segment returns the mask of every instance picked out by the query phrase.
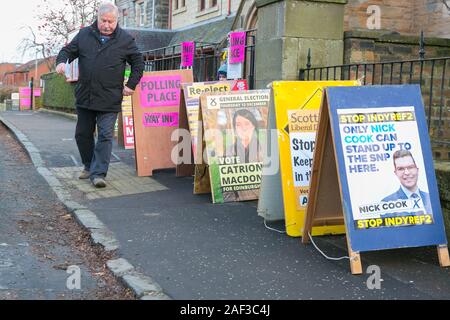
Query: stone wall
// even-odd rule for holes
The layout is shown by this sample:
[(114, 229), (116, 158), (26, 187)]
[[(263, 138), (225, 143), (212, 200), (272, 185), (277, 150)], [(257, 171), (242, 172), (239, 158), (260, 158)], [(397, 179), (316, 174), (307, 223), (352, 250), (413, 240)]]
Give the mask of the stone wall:
[[(424, 61), (422, 69), (422, 78), (420, 78), (421, 62), (415, 62), (412, 66), (412, 77), (410, 80), (411, 63), (394, 64), (392, 79), (393, 84), (408, 83), (420, 83), (427, 115), (431, 112), (430, 135), (433, 141), (450, 141), (450, 60)], [(357, 31), (355, 32), (346, 32), (344, 38), (344, 60), (346, 64), (394, 61), (415, 60), (419, 59), (419, 37), (388, 34), (378, 31)], [(425, 38), (425, 58), (450, 57), (450, 39)], [(434, 159), (450, 159), (450, 151), (447, 144), (433, 143)], [(375, 77), (370, 65), (366, 71), (366, 82), (377, 84), (381, 84), (381, 66), (375, 68)], [(391, 82), (391, 65), (385, 65), (383, 83), (386, 84)], [(358, 77), (362, 76), (363, 71), (361, 67)], [(355, 77), (356, 69), (351, 74)], [(434, 93), (430, 100), (430, 92)], [(433, 72), (433, 82), (431, 76)]]
[[(418, 36), (405, 36), (382, 31), (349, 31), (344, 33), (344, 63), (378, 62), (383, 61), (395, 61), (413, 59), (419, 59), (419, 46), (420, 40)], [(425, 58), (450, 57), (450, 39), (429, 38), (425, 38)]]
[(415, 12), (415, 8), (414, 4), (416, 0), (366, 0), (349, 0), (345, 8), (344, 27), (345, 31), (361, 29), (367, 29), (367, 21), (370, 15), (367, 12), (368, 6), (375, 5), (380, 7), (381, 29), (395, 31), (404, 34), (411, 34), (413, 27), (413, 17)]
[(298, 0), (257, 0), (256, 4), (258, 8), (258, 28), (256, 42), (256, 88), (264, 88), (271, 82), (277, 80), (298, 80), (298, 70), (306, 64), (308, 49), (315, 55), (314, 66), (342, 64), (343, 52), (343, 20), (345, 0), (312, 0), (308, 1)]
[[(374, 5), (380, 7), (381, 30), (387, 30), (405, 35), (418, 35), (422, 29), (427, 37), (433, 37), (450, 38), (450, 11), (444, 4), (443, 0), (348, 0), (345, 10), (344, 29), (348, 31), (363, 29), (368, 29), (367, 24), (367, 20), (371, 14), (366, 12), (369, 6)], [(450, 5), (450, 1), (446, 2)]]
[(447, 238), (450, 242), (450, 162), (435, 162), (435, 169), (437, 181), (439, 189), (441, 206), (443, 211), (443, 217), (447, 235)]
[(424, 30), (425, 36), (431, 37), (450, 38), (450, 1), (445, 0), (449, 7), (445, 6), (443, 0), (416, 0), (416, 11), (412, 33), (415, 34), (419, 34), (420, 30)]

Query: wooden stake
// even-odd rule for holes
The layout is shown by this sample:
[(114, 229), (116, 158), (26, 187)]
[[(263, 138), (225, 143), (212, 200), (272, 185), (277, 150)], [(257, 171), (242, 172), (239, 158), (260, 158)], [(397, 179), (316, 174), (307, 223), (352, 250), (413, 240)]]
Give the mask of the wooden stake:
[(360, 254), (359, 252), (354, 252), (351, 248), (350, 241), (347, 234), (347, 244), (350, 261), (350, 263), (351, 273), (354, 275), (358, 275), (363, 273), (362, 269), (362, 265), (361, 261)]
[(350, 265), (351, 269), (351, 273), (354, 275), (358, 275), (363, 273), (362, 269), (362, 265), (360, 257), (360, 254), (356, 252), (354, 252), (350, 249), (349, 248)]
[(437, 248), (440, 266), (443, 267), (450, 267), (450, 262), (449, 253), (447, 245), (439, 245)]

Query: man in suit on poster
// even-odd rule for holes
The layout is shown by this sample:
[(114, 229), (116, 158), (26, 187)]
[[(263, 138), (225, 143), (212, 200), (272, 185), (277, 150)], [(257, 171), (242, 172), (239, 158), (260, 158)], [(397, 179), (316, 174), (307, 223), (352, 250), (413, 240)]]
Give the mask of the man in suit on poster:
[(413, 157), (410, 151), (404, 150), (397, 150), (393, 156), (394, 172), (399, 180), (400, 182), (400, 188), (395, 192), (384, 198), (382, 201), (387, 202), (399, 200), (412, 200), (414, 204), (420, 208), (425, 210), (424, 214), (432, 214), (430, 198), (429, 194), (419, 189), (417, 182), (418, 182), (419, 170)]

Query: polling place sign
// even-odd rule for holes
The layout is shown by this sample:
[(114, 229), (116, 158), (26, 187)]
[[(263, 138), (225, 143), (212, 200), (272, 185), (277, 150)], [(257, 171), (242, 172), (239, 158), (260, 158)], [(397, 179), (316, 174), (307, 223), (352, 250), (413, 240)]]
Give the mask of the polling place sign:
[[(449, 266), (448, 251), (428, 132), (420, 88), (417, 84), (393, 86), (349, 87), (330, 87), (326, 89), (322, 106), (312, 180), (304, 233), (308, 234), (315, 219), (325, 215), (337, 218), (344, 216), (350, 256), (353, 273), (361, 273), (359, 252), (399, 248), (437, 245), (439, 258), (442, 266)], [(359, 266), (355, 266), (355, 261), (359, 261)]]
[(174, 168), (176, 164), (172, 161), (171, 154), (172, 150), (175, 146), (175, 142), (171, 139), (173, 131), (178, 128), (179, 116), (179, 108), (181, 92), (181, 84), (187, 82), (192, 82), (193, 78), (192, 69), (178, 70), (152, 72), (145, 72), (133, 96), (133, 122), (135, 133), (135, 144), (136, 160), (138, 176), (151, 176), (154, 169), (161, 169)]

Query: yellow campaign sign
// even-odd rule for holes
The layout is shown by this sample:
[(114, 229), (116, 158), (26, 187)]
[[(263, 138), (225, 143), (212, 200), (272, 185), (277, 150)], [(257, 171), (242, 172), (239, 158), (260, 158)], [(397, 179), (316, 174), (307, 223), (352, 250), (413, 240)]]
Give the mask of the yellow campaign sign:
[[(310, 182), (312, 173), (313, 155), (317, 130), (319, 122), (319, 111), (324, 88), (330, 86), (355, 86), (360, 84), (356, 81), (281, 81), (272, 83), (276, 116), (276, 124), (279, 132), (278, 139), (280, 159), (281, 175), (286, 231), (289, 236), (297, 237), (302, 235)], [(345, 233), (345, 226), (325, 222), (320, 226), (315, 226), (312, 230), (312, 236), (328, 234), (340, 234)]]
[(125, 116), (132, 116), (132, 97), (130, 96), (125, 96), (123, 97), (122, 106), (122, 115)]

